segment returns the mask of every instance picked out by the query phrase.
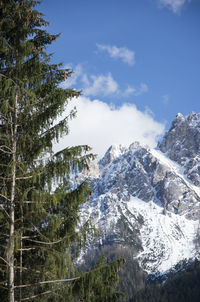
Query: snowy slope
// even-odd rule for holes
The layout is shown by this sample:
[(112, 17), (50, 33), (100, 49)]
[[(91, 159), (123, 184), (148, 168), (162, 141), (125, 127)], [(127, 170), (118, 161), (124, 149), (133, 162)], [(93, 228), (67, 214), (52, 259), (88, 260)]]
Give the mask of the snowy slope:
[(200, 187), (194, 185), (190, 179), (184, 174), (184, 168), (180, 165), (174, 161), (173, 161), (170, 159), (164, 154), (160, 151), (155, 149), (151, 149), (151, 154), (159, 160), (162, 164), (166, 165), (178, 176), (183, 179), (186, 184), (187, 182), (188, 187), (189, 187), (196, 192), (199, 197), (200, 197)]
[[(186, 149), (188, 138), (191, 142), (191, 133), (193, 133), (200, 146), (200, 136), (197, 135), (200, 128), (200, 116), (193, 114), (191, 118), (178, 115), (171, 129), (172, 134), (164, 138), (165, 143), (160, 143), (165, 152), (143, 146), (136, 142), (127, 147), (123, 146), (111, 146), (99, 162), (93, 163), (89, 175), (93, 192), (89, 201), (81, 208), (81, 218), (82, 224), (92, 217), (93, 224), (100, 230), (101, 236), (95, 240), (89, 238), (87, 251), (102, 246), (115, 244), (131, 250), (133, 254), (133, 259), (137, 259), (143, 269), (149, 273), (163, 273), (182, 260), (199, 257), (199, 249), (196, 243), (199, 228), (200, 208), (200, 187), (198, 183), (198, 174), (192, 179), (191, 172), (192, 167), (190, 161), (190, 170), (186, 169), (188, 162), (199, 156), (199, 147), (193, 150), (190, 157), (190, 153), (181, 151), (180, 137), (176, 132), (182, 133), (181, 125), (193, 128), (189, 130), (190, 138), (180, 136)], [(175, 144), (178, 151), (188, 156), (176, 161), (177, 153), (169, 158), (169, 150), (172, 150)], [(200, 170), (200, 166), (194, 161), (195, 173)]]
[(142, 240), (143, 251), (138, 254), (137, 257), (144, 269), (149, 273), (158, 272), (162, 273), (168, 270), (182, 260), (185, 259), (195, 258), (197, 256), (197, 252), (195, 248), (194, 239), (197, 232), (198, 225), (198, 221), (190, 221), (185, 218), (175, 214), (163, 215), (162, 208), (157, 205), (153, 202), (146, 203), (143, 201), (133, 197), (130, 202), (128, 202), (127, 206), (130, 212), (136, 215), (139, 213), (144, 217), (144, 223), (140, 231), (140, 237)]

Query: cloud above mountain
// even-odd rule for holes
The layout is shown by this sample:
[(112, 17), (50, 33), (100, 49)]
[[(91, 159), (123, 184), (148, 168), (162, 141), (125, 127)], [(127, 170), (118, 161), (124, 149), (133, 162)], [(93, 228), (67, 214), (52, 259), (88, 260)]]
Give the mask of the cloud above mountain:
[(97, 153), (101, 157), (111, 144), (123, 144), (129, 146), (133, 141), (138, 141), (143, 144), (147, 144), (151, 147), (155, 147), (158, 136), (162, 134), (164, 130), (164, 124), (155, 121), (151, 113), (147, 110), (143, 112), (137, 109), (134, 104), (125, 104), (118, 108), (112, 105), (109, 105), (99, 100), (92, 100), (86, 97), (80, 97), (77, 99), (72, 100), (65, 113), (66, 116), (75, 105), (77, 109), (77, 117), (69, 122), (70, 133), (62, 139), (56, 149), (60, 149), (69, 146), (87, 144), (93, 148), (93, 153)]

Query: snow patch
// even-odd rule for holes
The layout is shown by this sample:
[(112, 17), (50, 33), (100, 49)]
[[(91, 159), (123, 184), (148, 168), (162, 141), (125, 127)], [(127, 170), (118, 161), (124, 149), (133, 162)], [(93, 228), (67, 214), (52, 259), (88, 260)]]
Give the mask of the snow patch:
[(174, 161), (173, 161), (166, 156), (165, 155), (165, 154), (158, 150), (152, 149), (150, 151), (153, 156), (159, 160), (159, 162), (166, 166), (173, 172), (178, 176), (183, 179), (183, 180), (191, 190), (194, 190), (196, 194), (200, 197), (200, 188), (194, 185), (184, 174), (184, 167), (183, 167)]
[(148, 273), (157, 272), (165, 272), (182, 260), (197, 257), (194, 241), (195, 235), (197, 232), (199, 222), (195, 221), (187, 220), (184, 216), (180, 216), (169, 212), (167, 216), (163, 214), (163, 209), (152, 201), (147, 203), (133, 196), (127, 204), (127, 207), (130, 212), (135, 215), (142, 215), (144, 219), (144, 223), (140, 231), (140, 237), (142, 241), (143, 251), (136, 256), (141, 265)]

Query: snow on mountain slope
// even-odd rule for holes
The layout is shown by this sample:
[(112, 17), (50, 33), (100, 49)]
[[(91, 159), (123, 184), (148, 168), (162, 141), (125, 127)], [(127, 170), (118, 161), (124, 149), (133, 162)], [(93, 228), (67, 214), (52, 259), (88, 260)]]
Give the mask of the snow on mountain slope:
[[(185, 118), (181, 115), (178, 115), (171, 129), (172, 134), (167, 133), (164, 138), (159, 144), (161, 151), (142, 146), (137, 142), (131, 144), (128, 148), (123, 146), (111, 146), (99, 163), (94, 163), (89, 174), (93, 193), (87, 203), (82, 206), (81, 213), (81, 219), (82, 223), (91, 217), (95, 226), (99, 229), (101, 234), (100, 238), (88, 242), (88, 250), (102, 246), (115, 244), (131, 250), (133, 254), (133, 259), (137, 259), (143, 269), (149, 273), (165, 272), (182, 260), (197, 257), (200, 251), (196, 244), (199, 227), (200, 209), (200, 187), (198, 183), (198, 177), (191, 178), (191, 170), (186, 169), (188, 162), (199, 156), (199, 147), (195, 147), (190, 153), (185, 150), (188, 145), (187, 140), (191, 141), (191, 132), (194, 140), (200, 144), (200, 137), (198, 133), (200, 126), (200, 115), (193, 114)], [(190, 128), (189, 137), (186, 130), (184, 139), (181, 124), (185, 130)], [(195, 162), (195, 171), (200, 171), (200, 166)], [(180, 161), (178, 154), (183, 157)], [(183, 145), (185, 152), (181, 151)], [(171, 155), (176, 153), (176, 157)]]
[(132, 214), (136, 215), (139, 213), (144, 217), (144, 223), (140, 231), (140, 237), (142, 241), (143, 251), (138, 254), (137, 257), (143, 268), (149, 273), (156, 272), (164, 272), (172, 267), (185, 258), (195, 258), (197, 254), (193, 240), (196, 234), (198, 226), (198, 221), (190, 221), (185, 218), (175, 214), (167, 215), (163, 215), (162, 208), (151, 201), (147, 203), (134, 197), (127, 203), (127, 207)]
[(184, 173), (195, 185), (200, 186), (200, 113), (193, 112), (185, 117), (179, 113), (173, 122), (171, 127), (164, 137), (158, 145), (159, 149), (166, 154), (171, 160), (175, 161), (180, 164), (183, 168)]
[(184, 174), (184, 167), (183, 167), (174, 161), (171, 160), (165, 155), (160, 151), (155, 149), (151, 149), (151, 154), (155, 157), (162, 163), (165, 165), (166, 165), (175, 173), (185, 181), (183, 182), (186, 182), (188, 186), (189, 187), (196, 192), (199, 197), (200, 197), (200, 187), (194, 185), (190, 179)]

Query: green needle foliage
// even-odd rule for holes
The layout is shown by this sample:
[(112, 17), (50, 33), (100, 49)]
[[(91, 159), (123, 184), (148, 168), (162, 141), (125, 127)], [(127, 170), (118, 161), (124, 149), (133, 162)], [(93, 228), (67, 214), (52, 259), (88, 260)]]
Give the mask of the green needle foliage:
[[(118, 271), (123, 259), (107, 265), (104, 258), (94, 269), (86, 273), (78, 274), (74, 269), (71, 258), (71, 246), (81, 246), (82, 239), (81, 230), (77, 231), (80, 204), (85, 202), (90, 192), (88, 185), (84, 182), (76, 187), (70, 187), (70, 176), (88, 167), (89, 162), (94, 156), (87, 152), (91, 149), (86, 145), (66, 148), (54, 154), (52, 148), (54, 142), (59, 141), (59, 138), (68, 133), (68, 120), (74, 117), (75, 111), (71, 112), (56, 125), (55, 121), (62, 114), (71, 98), (78, 97), (80, 93), (75, 90), (61, 88), (60, 83), (72, 75), (69, 69), (63, 69), (61, 64), (50, 64), (51, 56), (47, 54), (46, 49), (59, 36), (49, 34), (45, 29), (48, 24), (44, 19), (42, 14), (34, 9), (40, 1), (22, 0), (0, 0), (0, 300), (12, 302), (33, 301), (86, 301), (117, 301), (120, 294), (114, 290), (118, 280)], [(55, 184), (59, 184), (58, 188), (54, 191)]]
[(146, 288), (138, 292), (133, 299), (130, 299), (130, 302), (189, 302), (200, 302), (200, 263), (197, 259), (194, 262), (185, 268), (182, 268), (182, 270), (173, 276), (168, 279), (164, 284), (155, 284), (147, 286)]

